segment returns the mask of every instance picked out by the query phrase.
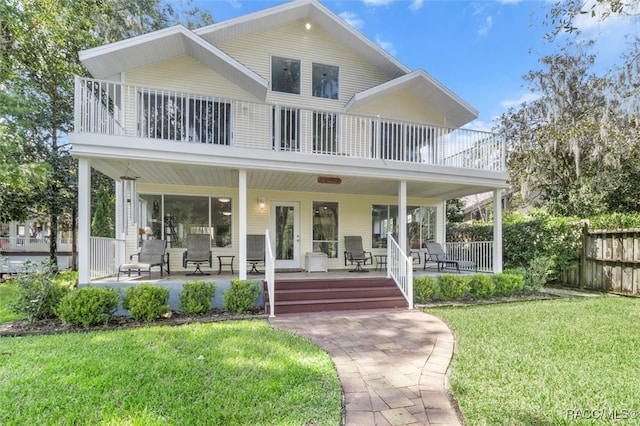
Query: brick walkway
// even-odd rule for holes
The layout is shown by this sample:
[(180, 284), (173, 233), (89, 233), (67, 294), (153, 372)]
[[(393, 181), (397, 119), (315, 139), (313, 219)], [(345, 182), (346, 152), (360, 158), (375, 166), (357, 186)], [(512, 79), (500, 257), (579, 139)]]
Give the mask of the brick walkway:
[(280, 315), (269, 319), (271, 326), (307, 338), (328, 352), (336, 367), (345, 397), (346, 425), (461, 425), (460, 421), (448, 398), (445, 388), (446, 374), (454, 349), (454, 339), (449, 329), (440, 319), (417, 310), (369, 310), (365, 311), (331, 312)]

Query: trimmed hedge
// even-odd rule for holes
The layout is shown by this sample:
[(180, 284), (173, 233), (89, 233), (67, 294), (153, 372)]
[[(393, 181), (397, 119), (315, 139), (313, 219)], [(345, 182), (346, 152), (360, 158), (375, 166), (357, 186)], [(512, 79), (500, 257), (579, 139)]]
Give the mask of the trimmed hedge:
[(180, 303), (180, 307), (186, 314), (204, 314), (212, 309), (212, 300), (215, 294), (217, 287), (215, 283), (198, 280), (184, 283), (183, 288), (179, 295)]
[(85, 287), (69, 292), (64, 296), (55, 310), (56, 313), (64, 323), (80, 325), (87, 327), (100, 324), (106, 324), (109, 320), (117, 308), (119, 300), (119, 294), (112, 288)]
[(245, 280), (233, 279), (230, 286), (223, 294), (223, 301), (225, 309), (232, 313), (243, 313), (250, 312), (253, 310), (255, 302), (260, 293), (260, 287), (258, 283), (250, 280)]
[(129, 314), (136, 319), (141, 319), (150, 322), (158, 318), (169, 311), (169, 290), (149, 283), (144, 283), (133, 287), (126, 288), (123, 300), (123, 308), (128, 310)]
[[(521, 273), (507, 273), (489, 275), (480, 273), (471, 275), (444, 274), (437, 277), (423, 276), (414, 279), (414, 303), (423, 304), (439, 300), (462, 300), (470, 298), (479, 299), (487, 299), (495, 296), (500, 297), (507, 297), (525, 292), (525, 280)], [(536, 291), (532, 289), (526, 289), (531, 292)]]

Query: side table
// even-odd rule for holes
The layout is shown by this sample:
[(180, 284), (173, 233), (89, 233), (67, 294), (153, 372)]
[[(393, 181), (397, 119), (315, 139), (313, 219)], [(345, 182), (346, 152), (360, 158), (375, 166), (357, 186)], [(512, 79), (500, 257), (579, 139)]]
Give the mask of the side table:
[(219, 267), (218, 274), (219, 276), (222, 272), (222, 267), (225, 266), (229, 266), (231, 270), (232, 274), (234, 274), (233, 263), (235, 256), (236, 255), (219, 255), (217, 256), (219, 263)]

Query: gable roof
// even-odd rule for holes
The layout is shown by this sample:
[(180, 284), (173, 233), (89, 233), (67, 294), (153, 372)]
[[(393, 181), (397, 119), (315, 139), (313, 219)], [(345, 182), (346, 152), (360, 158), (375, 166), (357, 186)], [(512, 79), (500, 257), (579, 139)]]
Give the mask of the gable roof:
[(429, 104), (447, 118), (447, 125), (453, 127), (460, 127), (477, 118), (479, 112), (423, 70), (418, 70), (357, 94), (344, 106), (346, 112), (383, 98), (396, 91), (405, 90)]
[(313, 25), (317, 25), (381, 71), (391, 79), (404, 75), (411, 70), (367, 38), (352, 26), (348, 24), (316, 0), (295, 0), (284, 4), (197, 29), (194, 32), (214, 45), (260, 32), (297, 20), (306, 19)]
[(81, 61), (96, 79), (111, 79), (123, 72), (185, 54), (189, 55), (249, 92), (258, 98), (264, 100), (268, 89), (268, 82), (257, 74), (181, 25), (178, 25), (121, 41), (86, 50), (80, 52), (79, 56)]

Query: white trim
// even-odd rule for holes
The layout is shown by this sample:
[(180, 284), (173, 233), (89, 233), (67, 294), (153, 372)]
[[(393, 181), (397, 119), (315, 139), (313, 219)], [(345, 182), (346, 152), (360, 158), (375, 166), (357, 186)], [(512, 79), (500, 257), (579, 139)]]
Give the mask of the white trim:
[(245, 169), (240, 169), (238, 178), (239, 218), (238, 234), (239, 236), (239, 280), (247, 280), (247, 209), (248, 205), (247, 198), (247, 173)]

